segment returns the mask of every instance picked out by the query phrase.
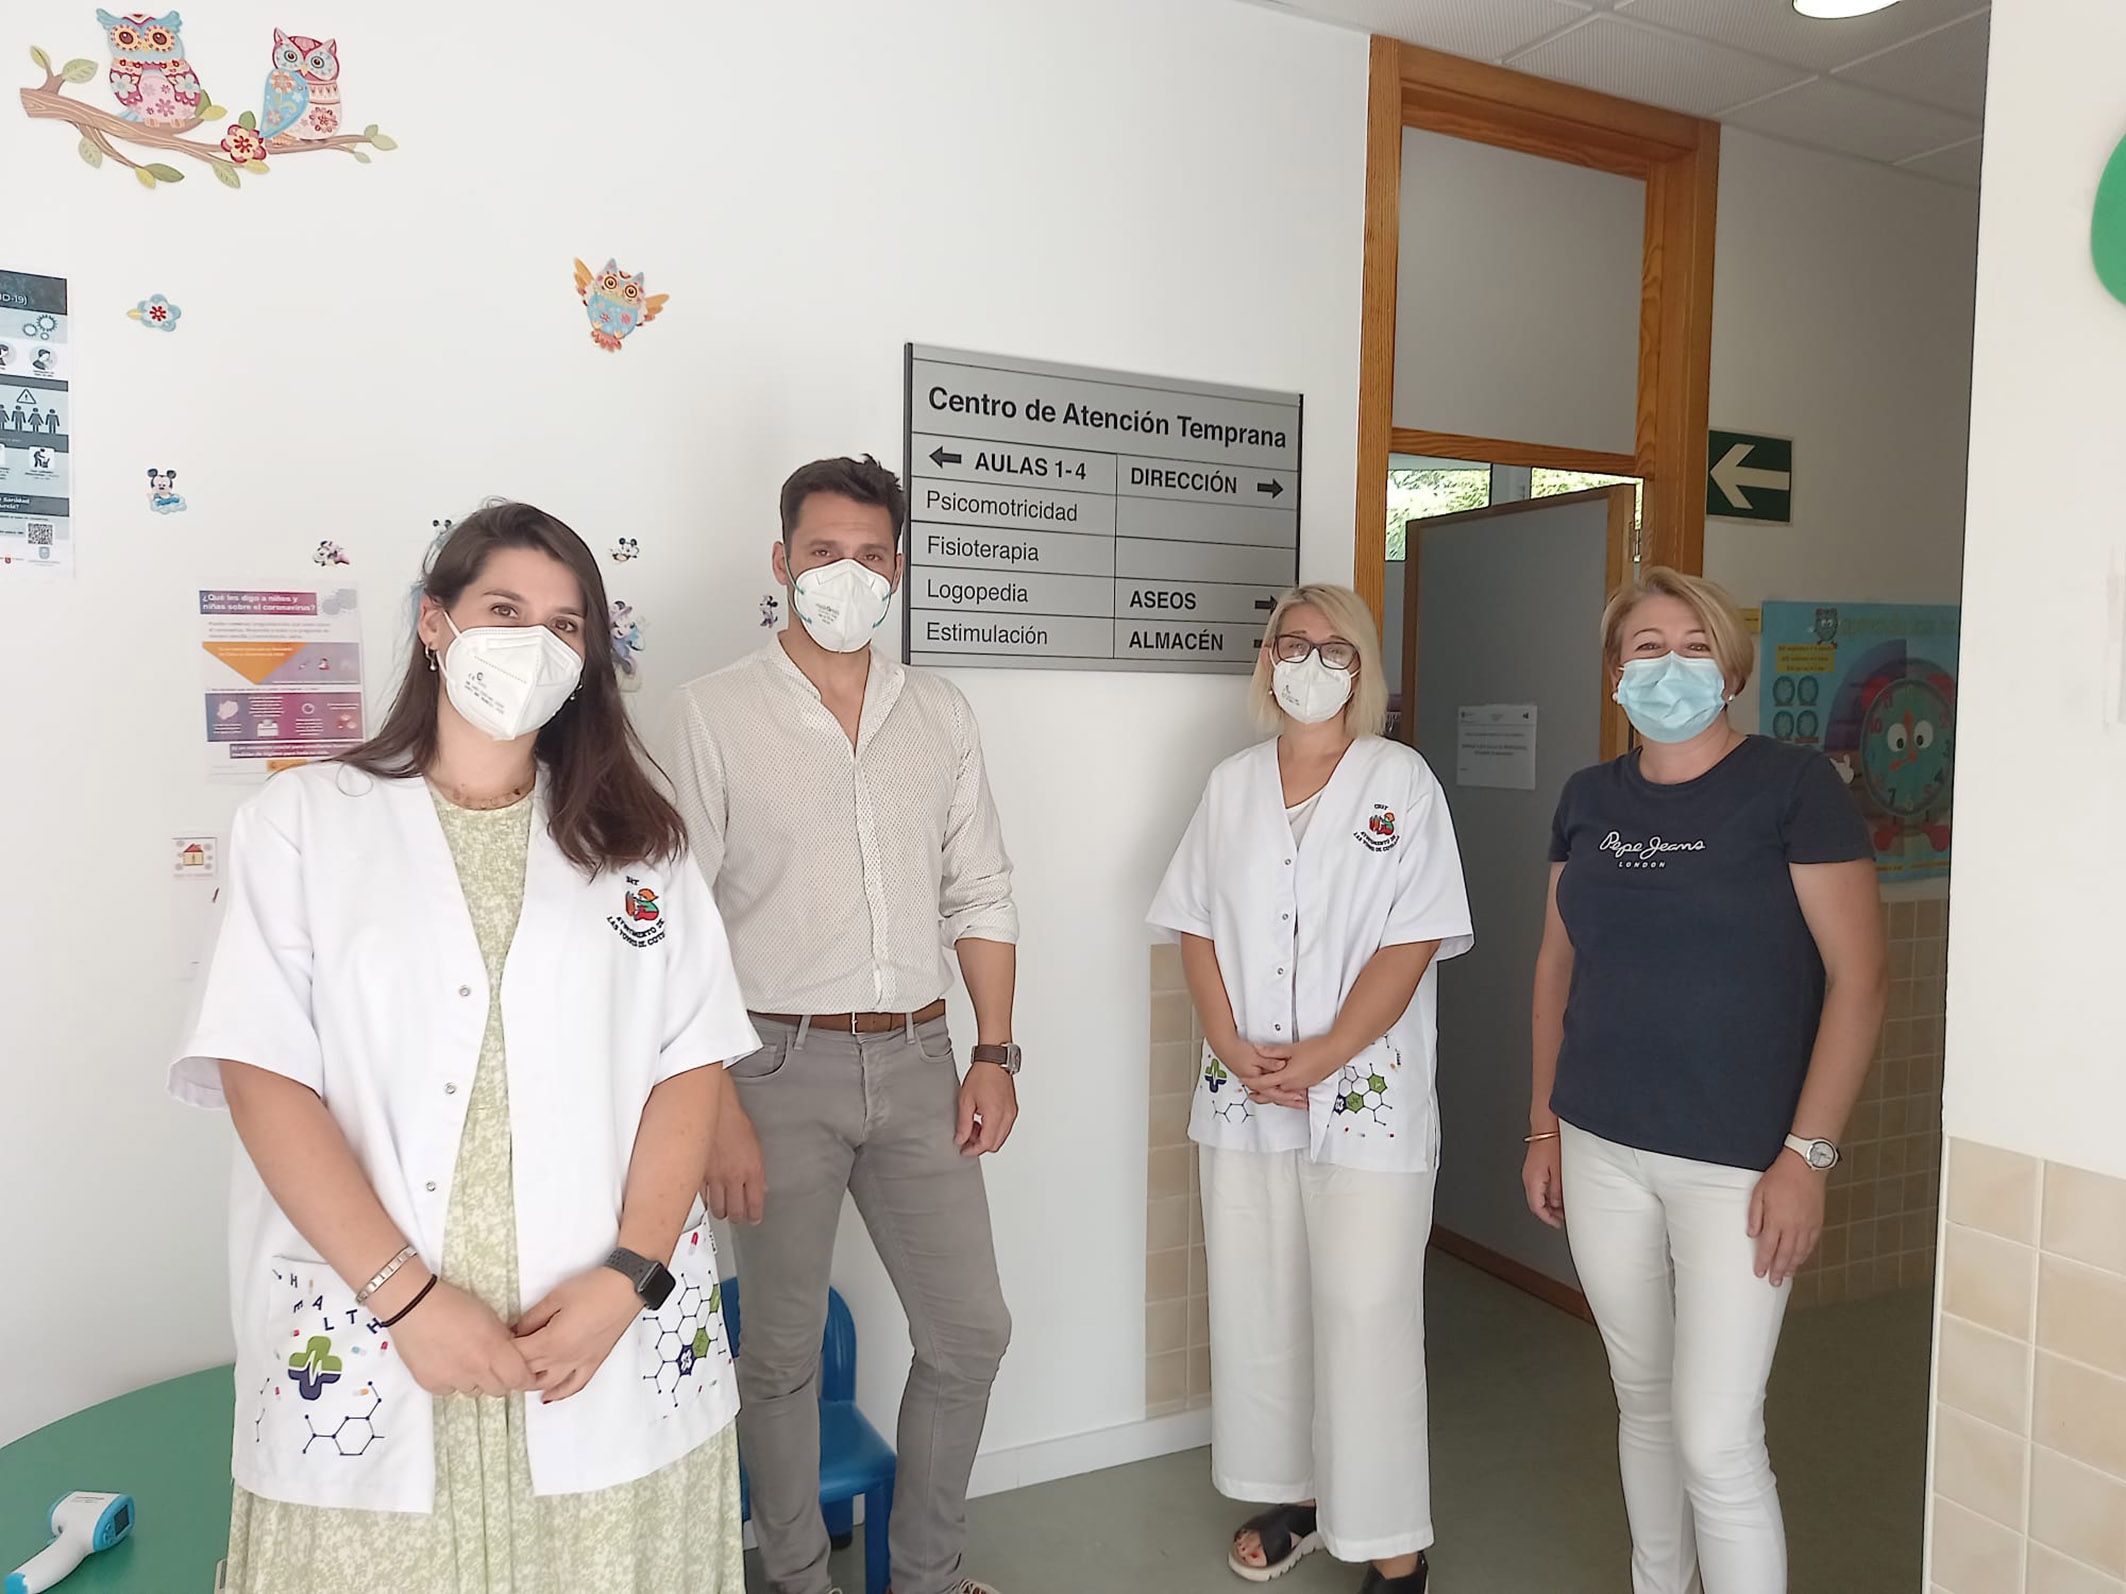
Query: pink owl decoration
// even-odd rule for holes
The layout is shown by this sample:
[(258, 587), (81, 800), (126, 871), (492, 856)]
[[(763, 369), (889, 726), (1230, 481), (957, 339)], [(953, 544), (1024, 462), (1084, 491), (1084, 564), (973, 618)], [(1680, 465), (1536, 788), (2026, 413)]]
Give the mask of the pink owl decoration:
[(157, 127), (189, 127), (197, 121), (205, 98), (200, 81), (185, 56), (181, 33), (181, 15), (174, 11), (158, 16), (137, 13), (120, 16), (98, 9), (97, 20), (106, 30), (111, 59), (107, 81), (126, 119)]

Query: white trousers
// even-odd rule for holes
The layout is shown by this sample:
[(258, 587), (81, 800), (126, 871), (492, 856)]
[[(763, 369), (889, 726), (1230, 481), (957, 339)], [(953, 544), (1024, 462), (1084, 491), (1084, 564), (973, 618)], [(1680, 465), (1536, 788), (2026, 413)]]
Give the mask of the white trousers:
[(1633, 1594), (1784, 1594), (1787, 1566), (1783, 1520), (1765, 1442), (1762, 1408), (1791, 1284), (1775, 1288), (1754, 1273), (1754, 1242), (1747, 1233), (1748, 1203), (1761, 1173), (1622, 1147), (1567, 1124), (1561, 1130), (1566, 1229), (1580, 1280), (1605, 1342), (1619, 1406), (1619, 1455), (1631, 1536)]
[(1340, 1560), (1362, 1562), (1415, 1553), (1433, 1543), (1423, 1319), (1424, 1260), (1432, 1223), (1434, 1175), (1347, 1169), (1310, 1161), (1304, 1151), (1274, 1153), (1204, 1147), (1201, 1152), (1213, 1381), (1212, 1468), (1214, 1487), (1236, 1501), (1285, 1503), (1318, 1498), (1320, 1530), (1328, 1550)]

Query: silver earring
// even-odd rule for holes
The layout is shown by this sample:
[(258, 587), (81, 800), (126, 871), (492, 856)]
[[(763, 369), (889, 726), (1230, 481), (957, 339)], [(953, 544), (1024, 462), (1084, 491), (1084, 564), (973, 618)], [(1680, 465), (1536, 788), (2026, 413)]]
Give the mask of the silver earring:
[(426, 650), (429, 669), (431, 673), (436, 673), (438, 669), (437, 656), (435, 650), (431, 648)]

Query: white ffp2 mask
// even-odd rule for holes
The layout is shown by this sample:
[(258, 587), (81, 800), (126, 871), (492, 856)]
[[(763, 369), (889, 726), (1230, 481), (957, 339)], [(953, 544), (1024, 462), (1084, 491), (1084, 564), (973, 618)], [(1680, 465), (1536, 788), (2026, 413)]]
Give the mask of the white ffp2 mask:
[(546, 725), (569, 699), (580, 679), (584, 659), (545, 626), (460, 628), (445, 614), (455, 638), (442, 655), (440, 667), (451, 703), (468, 723), (497, 742), (511, 742)]
[(1277, 660), (1273, 668), (1273, 693), (1278, 703), (1291, 718), (1303, 724), (1322, 723), (1341, 712), (1349, 698), (1353, 682), (1352, 672), (1336, 670), (1323, 663), (1318, 652), (1310, 652), (1305, 659), (1295, 662)]
[(890, 610), (893, 586), (885, 577), (852, 559), (844, 559), (802, 572), (793, 582), (793, 609), (809, 634), (822, 647), (837, 653), (852, 653), (866, 647)]

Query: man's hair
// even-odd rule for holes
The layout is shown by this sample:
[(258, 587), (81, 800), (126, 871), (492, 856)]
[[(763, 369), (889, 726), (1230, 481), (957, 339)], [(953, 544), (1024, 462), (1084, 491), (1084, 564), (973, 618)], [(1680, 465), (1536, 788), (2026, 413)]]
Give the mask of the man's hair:
[(816, 493), (828, 493), (867, 505), (881, 506), (888, 511), (897, 548), (907, 513), (906, 497), (898, 478), (869, 454), (860, 459), (841, 457), (817, 460), (797, 468), (784, 483), (779, 499), (782, 536), (787, 545), (796, 527), (806, 499)]

